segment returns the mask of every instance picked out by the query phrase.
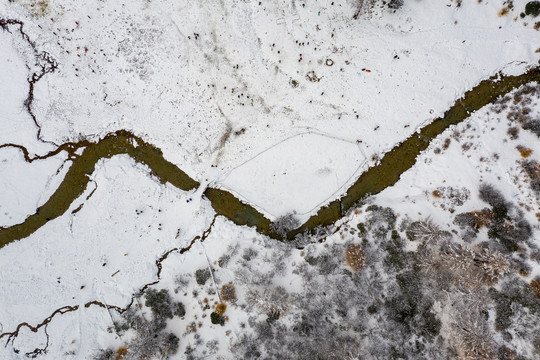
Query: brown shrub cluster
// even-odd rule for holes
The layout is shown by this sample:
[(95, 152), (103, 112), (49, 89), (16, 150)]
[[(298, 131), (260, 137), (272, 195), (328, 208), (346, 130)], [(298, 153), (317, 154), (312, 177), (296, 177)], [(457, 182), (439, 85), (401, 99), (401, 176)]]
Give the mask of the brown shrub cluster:
[(351, 243), (345, 252), (345, 260), (347, 265), (355, 272), (359, 272), (362, 268), (364, 264), (366, 255), (364, 250), (359, 244)]
[(224, 314), (227, 308), (227, 305), (222, 303), (217, 305), (215, 311), (217, 314), (222, 315)]
[(232, 283), (223, 285), (220, 292), (221, 298), (224, 301), (230, 301), (228, 302), (234, 301), (237, 299), (235, 286)]
[(531, 281), (530, 283), (533, 293), (536, 297), (540, 298), (540, 278), (538, 278), (536, 279)]
[(479, 229), (483, 227), (488, 226), (494, 215), (493, 211), (489, 209), (485, 208), (487, 209), (473, 211), (469, 213), (475, 229)]
[(515, 148), (520, 152), (520, 155), (524, 158), (526, 158), (530, 156), (533, 152), (533, 150), (531, 149), (520, 145)]

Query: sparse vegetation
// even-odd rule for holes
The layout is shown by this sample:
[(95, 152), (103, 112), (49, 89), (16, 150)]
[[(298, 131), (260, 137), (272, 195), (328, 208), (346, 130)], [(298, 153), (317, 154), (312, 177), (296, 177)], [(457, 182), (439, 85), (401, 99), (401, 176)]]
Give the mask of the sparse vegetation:
[(540, 198), (540, 163), (534, 160), (526, 160), (521, 163), (522, 168), (528, 177), (528, 181), (531, 188)]
[(180, 317), (185, 315), (185, 310), (184, 305), (180, 302), (174, 303), (166, 289), (162, 289), (158, 291), (151, 288), (146, 291), (146, 298), (145, 305), (150, 308), (153, 314), (156, 319), (171, 319), (175, 316), (180, 316)]

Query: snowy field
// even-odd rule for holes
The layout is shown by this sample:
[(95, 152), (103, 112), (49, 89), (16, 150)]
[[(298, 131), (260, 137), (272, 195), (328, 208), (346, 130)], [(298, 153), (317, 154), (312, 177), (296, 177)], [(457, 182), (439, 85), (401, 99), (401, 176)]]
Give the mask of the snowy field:
[[(397, 12), (377, 8), (354, 16), (359, 10), (353, 1), (279, 2), (235, 1), (222, 3), (213, 1), (180, 3), (133, 1), (128, 4), (113, 1), (91, 4), (74, 1), (49, 1), (40, 6), (31, 6), (31, 1), (2, 4), (2, 15), (24, 20), (26, 31), (39, 49), (48, 52), (59, 64), (58, 69), (36, 84), (33, 108), (42, 127), (42, 138), (58, 143), (78, 139), (82, 136), (99, 137), (119, 129), (128, 129), (162, 149), (166, 157), (194, 178), (201, 180), (203, 171), (212, 164), (218, 166), (222, 175), (293, 135), (304, 133), (307, 129), (338, 138), (335, 143), (318, 144), (334, 157), (341, 157), (340, 138), (352, 142), (360, 140), (366, 156), (380, 155), (415, 131), (419, 126), (440, 115), (458, 98), (480, 81), (500, 71), (518, 73), (540, 58), (534, 38), (539, 34), (527, 20), (518, 17), (525, 1), (514, 1), (514, 8), (502, 17), (498, 12), (506, 5), (501, 1), (483, 2), (465, 1), (458, 7), (451, 2), (408, 2)], [(248, 200), (259, 182), (246, 169), (245, 182), (254, 186), (237, 192)], [(301, 213), (311, 205), (309, 198), (297, 196)], [(349, 173), (343, 173), (332, 191), (337, 191), (348, 179)], [(281, 157), (275, 157), (263, 167), (280, 168)], [(268, 204), (254, 202), (262, 209)]]
[(315, 133), (304, 133), (289, 138), (233, 169), (222, 179), (216, 181), (216, 185), (231, 191), (250, 204), (265, 204), (259, 207), (266, 216), (273, 218), (292, 213), (302, 222), (318, 210), (321, 206), (338, 197), (351, 185), (365, 168), (366, 160), (359, 143), (338, 139)]
[[(331, 359), (389, 358), (466, 359), (473, 354), (460, 327), (482, 339), (482, 358), (540, 357), (540, 307), (527, 286), (540, 279), (539, 228), (540, 155), (539, 136), (540, 91), (491, 104), (437, 137), (396, 185), (360, 204), (338, 223), (291, 244), (281, 243), (217, 216), (199, 192), (185, 192), (155, 179), (148, 169), (124, 155), (98, 161), (88, 187), (64, 215), (49, 222), (28, 237), (0, 248), (0, 359), (124, 359), (153, 358), (194, 359), (309, 358), (315, 354)], [(395, 12), (386, 6), (360, 11), (357, 1), (117, 1), (16, 0), (0, 2), (0, 17), (20, 20), (33, 48), (13, 24), (0, 31), (0, 145), (13, 144), (26, 148), (31, 156), (44, 155), (67, 141), (96, 140), (123, 128), (161, 149), (165, 157), (198, 181), (226, 189), (273, 219), (292, 212), (302, 221), (339, 196), (384, 153), (441, 114), (474, 85), (497, 73), (520, 74), (540, 62), (539, 17), (519, 16), (528, 1), (408, 1)], [(54, 193), (71, 163), (65, 152), (29, 163), (18, 148), (0, 147), (0, 227), (21, 223)], [(416, 222), (435, 223), (434, 233), (478, 257), (501, 258), (502, 268), (472, 291), (454, 274), (440, 269), (449, 250), (411, 236)], [(28, 80), (43, 64), (35, 56), (45, 50), (59, 65), (34, 84), (32, 110), (40, 131), (25, 106), (30, 86)], [(504, 207), (503, 228), (516, 238), (494, 237), (498, 207)], [(482, 318), (481, 325), (462, 325), (457, 308), (472, 319)], [(480, 270), (469, 263), (454, 267), (477, 276)], [(484, 185), (494, 186), (488, 203)], [(473, 216), (476, 228), (463, 221)], [(500, 309), (512, 309), (504, 320)], [(504, 303), (516, 293), (520, 299)], [(191, 250), (179, 253), (194, 240)]]
[(16, 242), (2, 249), (0, 263), (9, 265), (3, 267), (0, 277), (1, 308), (0, 323), (3, 332), (14, 331), (19, 323), (26, 322), (35, 326), (57, 309), (67, 305), (84, 308), (85, 303), (96, 300), (111, 306), (124, 307), (130, 303), (132, 295), (146, 284), (156, 280), (156, 259), (172, 248), (183, 248), (209, 225), (212, 215), (207, 204), (201, 204), (196, 208), (186, 201), (186, 195), (170, 185), (162, 185), (150, 176), (147, 169), (134, 163), (129, 157), (119, 156), (99, 163), (87, 190), (70, 208), (63, 216), (50, 222), (23, 241)]
[(22, 154), (18, 149), (12, 148), (7, 148), (0, 151), (0, 162), (1, 166), (0, 179), (0, 193), (5, 194), (0, 205), (0, 225), (5, 227), (21, 223), (30, 215), (35, 213), (36, 209), (49, 199), (63, 179), (70, 165), (70, 161), (66, 161), (65, 151), (53, 157), (30, 163), (26, 162)]

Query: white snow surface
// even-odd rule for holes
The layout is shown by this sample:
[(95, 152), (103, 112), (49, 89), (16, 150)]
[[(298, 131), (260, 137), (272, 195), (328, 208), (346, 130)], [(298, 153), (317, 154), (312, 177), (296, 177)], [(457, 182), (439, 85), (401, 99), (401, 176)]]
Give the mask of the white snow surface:
[[(351, 141), (362, 140), (368, 156), (385, 152), (431, 119), (440, 115), (458, 98), (480, 81), (500, 71), (521, 72), (538, 61), (537, 30), (518, 15), (526, 1), (514, 1), (514, 9), (504, 16), (497, 15), (504, 5), (502, 0), (486, 2), (466, 1), (459, 7), (447, 1), (409, 1), (397, 12), (380, 9), (352, 18), (358, 9), (353, 1), (271, 2), (247, 1), (226, 1), (182, 2), (162, 1), (98, 2), (50, 0), (42, 14), (25, 2), (1, 4), (2, 14), (25, 20), (25, 29), (40, 49), (48, 51), (59, 63), (59, 68), (36, 84), (34, 110), (43, 129), (43, 138), (56, 142), (77, 139), (81, 136), (98, 137), (119, 129), (131, 130), (162, 149), (166, 157), (195, 178), (202, 180), (202, 172), (212, 164), (217, 165), (223, 174), (291, 136), (305, 132), (306, 128)], [(293, 199), (300, 213), (312, 205), (309, 193), (301, 193)], [(239, 194), (248, 200), (259, 183), (254, 177)], [(267, 198), (253, 200), (257, 207), (273, 209)], [(347, 172), (337, 181), (333, 190), (337, 191), (347, 180)], [(329, 142), (325, 151), (340, 153), (340, 147)], [(281, 163), (277, 160), (260, 166), (279, 168)], [(246, 178), (252, 177), (246, 166)]]
[(5, 31), (0, 31), (0, 141), (0, 145), (4, 144), (13, 143), (26, 147), (31, 155), (37, 153), (42, 154), (55, 148), (49, 144), (37, 140), (36, 133), (37, 129), (31, 117), (28, 113), (24, 105), (29, 89), (28, 81), (30, 68), (34, 70), (34, 55), (29, 45), (17, 33), (11, 34)]
[[(96, 300), (111, 305), (123, 307), (130, 303), (132, 295), (145, 284), (156, 280), (157, 269), (155, 262), (163, 253), (173, 248), (187, 246), (193, 237), (200, 234), (209, 224), (213, 213), (206, 201), (196, 208), (186, 201), (186, 194), (169, 185), (163, 185), (150, 176), (146, 168), (137, 164), (127, 156), (116, 156), (111, 159), (99, 162), (87, 190), (70, 208), (63, 216), (51, 221), (27, 238), (10, 244), (0, 250), (0, 263), (5, 265), (0, 275), (0, 322), (3, 332), (14, 331), (17, 325), (23, 321), (36, 326), (56, 309), (68, 305), (78, 305), (83, 308), (87, 302)], [(72, 212), (82, 204), (80, 211)]]
[(63, 179), (70, 165), (70, 161), (66, 161), (66, 153), (62, 152), (55, 156), (40, 160), (30, 163), (26, 162), (22, 153), (19, 149), (9, 147), (0, 149), (0, 195), (0, 225), (4, 227), (24, 222), (25, 218), (34, 213), (38, 207), (47, 201), (57, 188)]
[[(305, 133), (287, 139), (234, 169), (228, 174), (224, 180), (217, 182), (220, 186), (237, 194), (244, 200), (253, 204), (265, 204), (262, 212), (272, 218), (282, 216), (288, 213), (295, 213), (300, 222), (305, 220), (330, 198), (339, 196), (356, 178), (363, 169), (365, 159), (359, 144), (314, 133)], [(295, 202), (299, 198), (304, 200), (299, 203)]]
[[(362, 171), (367, 159), (383, 153), (443, 112), (469, 88), (499, 71), (517, 75), (540, 60), (538, 32), (518, 16), (527, 0), (516, 0), (508, 15), (498, 16), (504, 1), (464, 1), (459, 9), (449, 1), (409, 1), (396, 13), (378, 10), (352, 19), (355, 9), (352, 1), (271, 2), (245, 1), (118, 1), (98, 2), (51, 0), (41, 14), (29, 1), (1, 2), (0, 14), (25, 21), (24, 29), (39, 49), (49, 52), (59, 63), (59, 68), (36, 84), (33, 108), (45, 139), (58, 143), (83, 137), (97, 139), (118, 129), (128, 129), (163, 150), (165, 157), (202, 182), (226, 188), (273, 218), (292, 211), (306, 217), (323, 204), (339, 196)], [(100, 307), (83, 305), (94, 300), (123, 307), (142, 286), (157, 280), (156, 259), (170, 249), (184, 246), (209, 227), (214, 213), (206, 200), (154, 180), (147, 169), (124, 155), (97, 163), (88, 188), (63, 216), (51, 221), (30, 236), (0, 249), (0, 332), (14, 331), (22, 321), (36, 326), (60, 306), (79, 305), (78, 311), (56, 316), (47, 327), (50, 341), (46, 358), (89, 358), (97, 349), (124, 344), (105, 330), (112, 325), (109, 313)], [(441, 134), (396, 185), (385, 190), (373, 200), (413, 219), (431, 216), (438, 225), (450, 227), (451, 209), (461, 213), (486, 206), (477, 197), (479, 182), (491, 183), (524, 211), (537, 234), (539, 203), (527, 186), (516, 145), (529, 146), (534, 150), (531, 159), (540, 160), (536, 137), (522, 130), (518, 140), (508, 140), (506, 119), (482, 109), (464, 123)], [(27, 77), (34, 70), (29, 48), (17, 33), (0, 32), (0, 144), (15, 143), (27, 147), (31, 153), (45, 154), (52, 146), (36, 140), (36, 127), (22, 106), (28, 91)], [(48, 198), (68, 168), (64, 154), (27, 164), (18, 149), (0, 148), (0, 226), (20, 222)], [(185, 289), (178, 289), (180, 297), (196, 288), (192, 273), (215, 263), (223, 254), (252, 247), (263, 253), (272, 241), (246, 227), (238, 227), (218, 217), (210, 237), (184, 254), (173, 253), (163, 262), (162, 281), (155, 287), (174, 288), (179, 275), (192, 276)], [(44, 327), (36, 334), (23, 328), (12, 346), (0, 346), (0, 359), (19, 359), (45, 342)], [(212, 334), (224, 345), (242, 331), (239, 324), (247, 315), (232, 306), (227, 311), (232, 335), (205, 320), (202, 334)], [(432, 191), (442, 186), (470, 189), (471, 197), (460, 206), (432, 196)], [(191, 343), (195, 334), (184, 334), (191, 317), (168, 326)], [(272, 281), (292, 292), (298, 287), (290, 273)], [(218, 286), (235, 280), (233, 272), (216, 272)], [(352, 214), (339, 222), (354, 227), (362, 215)], [(431, 152), (452, 136), (450, 147), (438, 155)], [(296, 253), (283, 259), (291, 266), (302, 261)], [(201, 309), (200, 298), (186, 303), (186, 309)], [(216, 302), (210, 281), (203, 291)], [(452, 138), (453, 131), (463, 132), (461, 139)], [(238, 287), (240, 299), (248, 289)], [(337, 233), (327, 241), (341, 241)], [(540, 274), (536, 266), (529, 277)], [(470, 151), (461, 146), (470, 142)]]

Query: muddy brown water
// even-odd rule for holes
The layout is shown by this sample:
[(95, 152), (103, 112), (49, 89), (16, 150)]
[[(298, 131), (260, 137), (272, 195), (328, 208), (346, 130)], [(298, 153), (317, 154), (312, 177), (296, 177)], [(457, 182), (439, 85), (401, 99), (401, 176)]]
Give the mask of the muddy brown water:
[[(301, 232), (314, 230), (319, 225), (329, 225), (341, 218), (360, 200), (366, 196), (376, 194), (397, 182), (402, 174), (414, 165), (419, 154), (426, 149), (431, 141), (449, 127), (466, 119), (473, 112), (492, 102), (497, 98), (524, 84), (535, 81), (540, 82), (540, 68), (538, 67), (518, 76), (506, 76), (498, 75), (481, 82), (461, 98), (441, 117), (434, 120), (385, 154), (378, 164), (365, 171), (340, 199), (334, 201), (323, 207), (298, 228), (289, 232), (286, 238), (291, 239)], [(159, 149), (128, 132), (123, 130), (108, 135), (96, 143), (85, 141), (67, 146), (65, 150), (70, 154), (72, 164), (60, 186), (49, 199), (22, 223), (12, 226), (0, 229), (0, 248), (14, 241), (27, 237), (51, 220), (60, 216), (66, 212), (73, 201), (83, 193), (87, 186), (95, 165), (99, 160), (121, 154), (127, 154), (137, 162), (148, 166), (153, 174), (163, 183), (168, 182), (180, 189), (187, 191), (197, 188), (199, 184), (179, 168), (166, 160)], [(271, 222), (251, 206), (242, 202), (229, 192), (219, 189), (207, 188), (204, 194), (216, 212), (237, 224), (255, 227), (258, 232), (276, 238), (280, 237), (271, 230)], [(84, 149), (81, 155), (76, 155), (75, 151), (80, 148)]]

